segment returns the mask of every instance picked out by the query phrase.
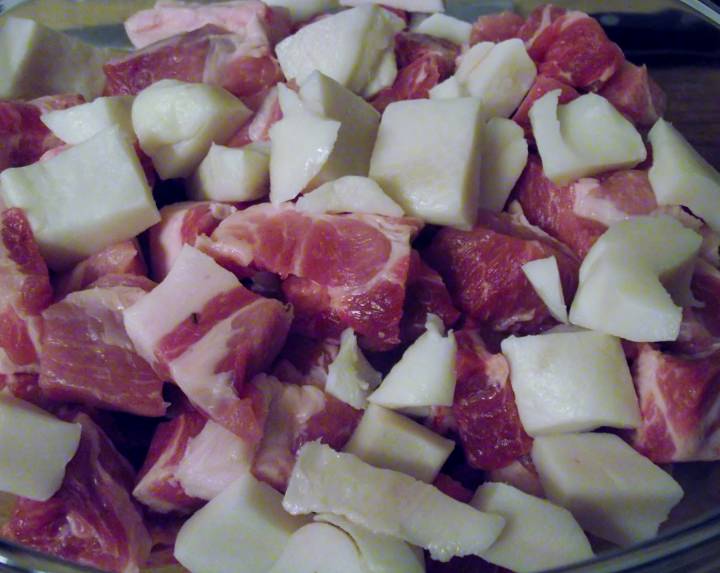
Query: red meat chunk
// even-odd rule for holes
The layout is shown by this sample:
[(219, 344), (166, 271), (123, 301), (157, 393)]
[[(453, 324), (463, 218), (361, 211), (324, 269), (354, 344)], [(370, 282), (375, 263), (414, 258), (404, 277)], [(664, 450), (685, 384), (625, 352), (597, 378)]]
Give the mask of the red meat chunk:
[(39, 502), (19, 498), (9, 522), (1, 530), (4, 537), (37, 550), (71, 561), (118, 573), (136, 573), (145, 565), (151, 549), (151, 540), (138, 508), (132, 500), (130, 492), (134, 482), (134, 472), (126, 460), (119, 454), (105, 434), (84, 414), (78, 414), (71, 420), (82, 425), (82, 435), (78, 451), (67, 467), (63, 483), (59, 491), (47, 502)]
[(47, 96), (29, 102), (11, 101), (0, 101), (0, 172), (7, 168), (25, 166), (36, 162), (48, 151), (63, 145), (62, 141), (53, 135), (51, 131), (39, 120), (41, 115), (50, 111), (69, 108), (84, 102), (84, 98), (78, 95), (66, 94), (68, 95)]
[(420, 224), (415, 220), (391, 218), (365, 214), (335, 215), (328, 214), (312, 215), (298, 211), (291, 205), (260, 204), (238, 212), (223, 221), (212, 235), (212, 241), (202, 243), (201, 247), (223, 264), (277, 273), (283, 280), (283, 293), (295, 311), (294, 332), (313, 338), (338, 337), (345, 328), (353, 327), (364, 347), (376, 350), (386, 350), (400, 344), (399, 331), (410, 260), (410, 241)]
[(633, 376), (640, 403), (642, 418), (642, 426), (630, 434), (631, 444), (654, 462), (663, 463), (686, 461), (707, 461), (720, 459), (720, 357), (717, 353), (708, 357), (696, 359), (667, 355), (649, 345), (643, 345), (633, 367)]
[(472, 500), (473, 492), (464, 487), (461, 483), (457, 481), (445, 474), (440, 473), (432, 484), (445, 494), (462, 503), (468, 503)]
[(567, 10), (563, 8), (549, 4), (536, 7), (529, 15), (518, 31), (517, 36), (524, 41), (527, 50), (530, 57), (538, 63), (542, 61), (549, 47), (557, 38), (558, 27), (555, 24), (558, 19), (567, 14)]
[(55, 400), (79, 403), (100, 408), (123, 411), (145, 416), (161, 416), (165, 414), (166, 405), (162, 397), (163, 383), (146, 361), (138, 355), (124, 328), (122, 311), (145, 295), (145, 291), (139, 288), (118, 286), (107, 288), (97, 288), (73, 293), (43, 312), (44, 334), (40, 366), (40, 385), (45, 395)]
[(424, 262), (417, 251), (413, 250), (411, 256), (401, 329), (401, 336), (404, 341), (410, 342), (419, 337), (425, 330), (425, 323), (428, 312), (440, 316), (447, 329), (452, 326), (460, 319), (460, 313), (454, 306), (452, 300), (440, 274)]
[(515, 221), (513, 217), (505, 213), (498, 214), (480, 211), (476, 225), (470, 232), (444, 227), (435, 237), (425, 255), (426, 260), (441, 273), (458, 309), (472, 319), (498, 332), (535, 333), (555, 323), (549, 311), (525, 276), (521, 268), (526, 262), (551, 256), (557, 259), (566, 300), (571, 301), (577, 286), (578, 261), (559, 244), (540, 232)]
[(409, 32), (400, 32), (395, 37), (395, 51), (398, 68), (402, 69), (417, 60), (431, 56), (436, 60), (439, 70), (441, 80), (453, 74), (455, 70), (456, 59), (459, 55), (459, 47), (450, 41), (427, 35)]
[(650, 77), (646, 66), (638, 66), (626, 61), (623, 65), (598, 93), (607, 99), (632, 122), (641, 127), (650, 127), (665, 113), (667, 99), (665, 94), (657, 83)]
[(187, 495), (178, 480), (176, 473), (185, 454), (189, 441), (198, 435), (206, 424), (206, 418), (192, 409), (187, 410), (172, 420), (161, 424), (156, 429), (146, 458), (138, 474), (138, 479), (133, 492), (134, 497), (149, 508), (160, 513), (191, 513), (202, 505), (202, 500)]
[(107, 80), (105, 91), (106, 95), (136, 94), (161, 79), (174, 79), (189, 82), (203, 82), (223, 87), (238, 97), (249, 98), (261, 94), (283, 78), (279, 65), (267, 46), (259, 46), (241, 36), (229, 33), (222, 28), (212, 25), (207, 25), (200, 29), (164, 40), (122, 57), (110, 61), (103, 67)]
[(415, 60), (405, 67), (400, 69), (393, 85), (381, 90), (370, 102), (381, 114), (389, 104), (398, 101), (417, 99), (428, 99), (429, 91), (444, 79), (442, 75), (443, 63), (437, 55), (428, 55)]
[(497, 43), (509, 39), (518, 37), (521, 28), (525, 22), (524, 18), (513, 12), (506, 11), (498, 13), (483, 15), (478, 18), (473, 24), (470, 37), (470, 44), (471, 46), (481, 42), (492, 42)]
[(211, 6), (195, 3), (160, 1), (152, 8), (136, 12), (125, 23), (125, 29), (130, 40), (136, 48), (142, 48), (162, 40), (212, 24), (262, 44), (273, 45), (289, 34), (290, 26), (287, 18), (282, 11), (276, 11), (259, 0), (233, 0), (226, 2), (219, 2)]
[(502, 354), (491, 354), (486, 348), (481, 338), (472, 331), (464, 330), (455, 333), (458, 347), (456, 368), (457, 380), (454, 401), (452, 408), (468, 463), (475, 468), (489, 470), (503, 468), (522, 455), (529, 454), (532, 440), (525, 432), (520, 421), (509, 377), (509, 366)]
[(558, 35), (548, 49), (539, 67), (540, 73), (564, 82), (576, 88), (597, 91), (621, 68), (624, 62), (624, 56), (620, 48), (614, 43), (610, 41), (599, 23), (585, 14), (576, 12), (571, 12), (558, 19), (554, 25), (558, 27)]
[(514, 191), (514, 195), (522, 206), (525, 215), (531, 224), (536, 225), (552, 236), (569, 246), (582, 259), (600, 235), (606, 230), (608, 225), (633, 215), (650, 214), (657, 206), (646, 172), (635, 170), (625, 170), (611, 173), (597, 179), (582, 179), (566, 187), (557, 186), (544, 176), (540, 159), (533, 155), (529, 159), (525, 170)]
[(147, 276), (147, 268), (137, 240), (129, 240), (108, 247), (77, 264), (73, 269), (57, 275), (53, 281), (56, 299), (60, 300), (72, 292), (85, 289), (102, 277), (108, 275), (128, 275)]
[(22, 210), (14, 208), (0, 212), (0, 375), (10, 375), (23, 372), (37, 372), (37, 350), (40, 340), (41, 328), (40, 313), (51, 303), (52, 291), (47, 267), (40, 253), (29, 224)]

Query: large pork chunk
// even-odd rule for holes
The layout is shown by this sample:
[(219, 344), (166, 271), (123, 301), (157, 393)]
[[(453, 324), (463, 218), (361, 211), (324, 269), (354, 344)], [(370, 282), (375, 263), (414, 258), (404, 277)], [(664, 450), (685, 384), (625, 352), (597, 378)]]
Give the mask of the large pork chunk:
[(151, 540), (139, 510), (129, 495), (134, 481), (134, 472), (126, 460), (119, 454), (105, 434), (84, 414), (78, 414), (71, 421), (81, 424), (82, 433), (77, 453), (68, 465), (61, 489), (46, 502), (37, 502), (22, 498), (18, 500), (10, 520), (1, 531), (3, 536), (26, 546), (75, 562), (118, 573), (137, 573), (145, 564), (151, 550)]
[(279, 206), (260, 204), (238, 212), (223, 221), (213, 234), (211, 242), (203, 242), (202, 247), (224, 265), (232, 267), (249, 267), (278, 274), (283, 280), (283, 293), (295, 310), (294, 331), (313, 338), (338, 337), (345, 328), (352, 327), (365, 348), (386, 350), (400, 344), (399, 331), (410, 259), (410, 240), (420, 225), (416, 220), (391, 218), (364, 214), (341, 215), (304, 213), (287, 204)]
[(507, 361), (503, 355), (489, 352), (479, 335), (470, 330), (461, 330), (455, 334), (458, 347), (456, 368), (457, 379), (452, 409), (468, 463), (478, 469), (491, 470), (505, 467), (521, 456), (529, 454), (532, 442), (521, 424), (509, 377), (510, 369)]
[(608, 100), (631, 121), (638, 126), (651, 127), (659, 118), (663, 116), (666, 108), (666, 96), (657, 83), (650, 77), (646, 66), (637, 66), (629, 62), (625, 62), (618, 72), (612, 77), (599, 93)]
[(555, 256), (558, 262), (564, 292), (565, 300), (572, 300), (577, 284), (578, 261), (559, 244), (532, 228), (518, 223), (510, 215), (480, 211), (477, 224), (469, 232), (444, 227), (436, 236), (425, 254), (429, 263), (440, 272), (458, 308), (472, 318), (498, 332), (531, 333), (553, 324), (552, 316), (522, 271), (522, 265), (533, 260)]
[(633, 366), (634, 382), (638, 393), (643, 418), (641, 427), (631, 435), (631, 444), (642, 453), (657, 463), (720, 460), (720, 363), (717, 353), (704, 358), (688, 358), (666, 354), (648, 345), (643, 345)]
[(252, 385), (244, 385), (245, 381), (269, 366), (283, 346), (292, 318), (292, 311), (277, 300), (266, 299), (244, 288), (233, 274), (221, 268), (209, 257), (186, 244), (165, 280), (157, 287), (124, 312), (124, 321), (129, 335), (141, 356), (151, 363), (162, 377), (171, 377), (198, 409), (225, 428), (252, 443), (259, 441), (265, 412), (262, 398)]
[(125, 29), (130, 40), (136, 48), (141, 48), (176, 35), (198, 29), (209, 24), (216, 25), (236, 34), (255, 40), (259, 44), (273, 45), (289, 33), (289, 24), (287, 19), (262, 2), (255, 0), (236, 0), (208, 5), (194, 3), (159, 0), (153, 8), (139, 11), (132, 15), (125, 23)]
[(47, 267), (40, 253), (29, 224), (22, 210), (18, 209), (9, 209), (0, 213), (0, 375), (10, 375), (21, 372), (37, 372), (37, 350), (40, 334), (40, 314), (51, 302), (52, 294)]
[(163, 382), (144, 359), (137, 354), (123, 324), (123, 311), (134, 304), (146, 294), (142, 288), (118, 286), (107, 288), (95, 288), (70, 294), (64, 300), (43, 311), (44, 333), (40, 365), (40, 385), (44, 393), (53, 399), (148, 416), (163, 416), (166, 408), (162, 395)]
[(250, 98), (264, 94), (265, 90), (280, 81), (282, 77), (278, 63), (272, 56), (268, 45), (259, 45), (253, 41), (214, 25), (207, 25), (202, 28), (158, 42), (126, 56), (109, 61), (103, 68), (107, 77), (106, 95), (136, 94), (161, 79), (173, 79), (188, 82), (202, 82), (221, 86), (240, 98)]

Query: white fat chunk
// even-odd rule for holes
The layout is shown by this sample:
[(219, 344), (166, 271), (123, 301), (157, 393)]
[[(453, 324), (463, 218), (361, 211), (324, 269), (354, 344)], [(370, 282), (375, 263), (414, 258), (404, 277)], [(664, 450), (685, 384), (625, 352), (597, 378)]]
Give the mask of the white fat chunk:
[(537, 74), (536, 66), (527, 53), (525, 46), (522, 40), (514, 38), (495, 44), (485, 56), (467, 73), (467, 77), (462, 80), (464, 71), (458, 73), (458, 78), (470, 95), (480, 100), (486, 117), (509, 117), (517, 108), (531, 87)]
[(363, 409), (367, 407), (367, 395), (379, 385), (382, 377), (380, 373), (375, 370), (367, 360), (358, 346), (356, 337), (352, 329), (346, 329), (341, 336), (341, 345), (337, 356), (329, 366), (325, 388), (327, 393), (357, 409)]
[(280, 557), (292, 534), (306, 523), (304, 519), (291, 516), (282, 509), (282, 495), (268, 485), (257, 480), (249, 474), (237, 480), (185, 522), (177, 536), (174, 552), (175, 558), (185, 567), (194, 573), (256, 573), (269, 570)]
[(160, 177), (164, 179), (190, 176), (207, 154), (213, 142), (222, 144), (253, 114), (240, 100), (222, 87), (199, 83), (188, 83), (175, 80), (160, 80), (137, 94), (132, 107), (132, 123), (141, 147), (151, 158)]
[(483, 558), (492, 563), (519, 573), (533, 573), (582, 561), (593, 557), (593, 552), (589, 542), (582, 529), (570, 512), (548, 501), (528, 494), (510, 485), (488, 482), (479, 487), (470, 503), (474, 507), (482, 511), (498, 514), (505, 518), (506, 525), (499, 539), (483, 554)]
[(125, 328), (137, 351), (150, 365), (155, 362), (154, 350), (159, 341), (193, 313), (201, 311), (209, 300), (220, 294), (238, 287), (239, 283), (235, 275), (219, 266), (212, 258), (189, 245), (185, 244), (165, 279), (156, 287), (123, 313)]
[(339, 5), (337, 0), (267, 0), (265, 3), (269, 6), (282, 8), (286, 9), (292, 22), (295, 23), (306, 21), (317, 15), (326, 13), (331, 10), (336, 9)]
[(284, 75), (289, 80), (293, 79), (301, 84), (316, 70), (328, 76), (356, 93), (361, 93), (370, 80), (384, 53), (393, 49), (393, 35), (405, 25), (398, 18), (377, 6), (361, 6), (349, 10), (345, 10), (307, 25), (279, 43), (276, 47), (276, 54)]
[(7, 169), (0, 174), (0, 199), (9, 207), (19, 207), (24, 209), (44, 258), (52, 270), (63, 270), (110, 245), (132, 238), (161, 220), (148, 183), (131, 141), (117, 127), (113, 127), (49, 160), (20, 168)]
[(87, 140), (96, 135), (105, 129), (117, 125), (129, 138), (134, 138), (131, 116), (131, 109), (134, 100), (134, 96), (114, 96), (112, 97), (100, 97), (89, 103), (78, 105), (67, 109), (51, 111), (42, 115), (41, 120), (53, 134), (66, 143), (74, 145)]
[(606, 99), (596, 94), (588, 93), (567, 104), (558, 105), (560, 90), (553, 90), (534, 102), (529, 114), (536, 142), (546, 176), (558, 185), (565, 185), (579, 178), (615, 169), (632, 167), (645, 160), (647, 153), (642, 137), (632, 124)]
[(278, 102), (283, 118), (300, 112), (306, 112), (307, 110), (299, 96), (298, 92), (288, 87), (287, 84), (282, 83), (277, 85), (278, 93)]
[(401, 359), (393, 367), (377, 390), (368, 397), (369, 402), (392, 409), (428, 406), (452, 406), (456, 380), (455, 368), (457, 347), (453, 331), (443, 336), (444, 325), (436, 315), (428, 315), (426, 330), (404, 353)]
[(570, 311), (570, 321), (574, 324), (640, 342), (675, 340), (679, 332), (682, 310), (677, 304), (685, 304), (693, 300), (690, 285), (697, 256), (702, 244), (702, 237), (694, 231), (685, 227), (674, 218), (666, 215), (637, 217), (614, 224), (597, 240), (583, 261), (580, 271), (580, 284)]
[(63, 93), (79, 93), (89, 100), (101, 94), (105, 83), (105, 76), (101, 67), (113, 55), (111, 50), (96, 47), (27, 19), (8, 16), (0, 25), (0, 99), (32, 99), (42, 96)]
[(469, 78), (471, 73), (486, 59), (496, 45), (494, 42), (479, 42), (471, 47), (458, 58), (456, 71), (453, 77), (461, 84), (465, 85)]
[(393, 85), (398, 73), (396, 57), (393, 50), (386, 50), (382, 55), (375, 69), (371, 74), (368, 82), (362, 91), (362, 96), (368, 100), (382, 90)]
[(79, 424), (65, 422), (58, 419), (36, 406), (6, 394), (0, 392), (0, 491), (31, 499), (37, 501), (45, 501), (52, 497), (61, 486), (65, 473), (66, 465), (74, 456), (80, 442), (81, 428)]
[(213, 143), (207, 155), (202, 161), (193, 175), (188, 181), (188, 194), (191, 199), (230, 202), (254, 201), (267, 195), (269, 188), (269, 174), (270, 156), (262, 147), (251, 144), (240, 148), (231, 148)]
[(437, 100), (448, 99), (454, 99), (464, 97), (468, 95), (460, 84), (455, 76), (451, 76), (429, 90), (429, 98)]
[(655, 342), (677, 340), (682, 319), (682, 308), (675, 305), (671, 297), (653, 273), (640, 271), (630, 264), (612, 260), (601, 260), (596, 263), (586, 278), (580, 283), (569, 314), (571, 324), (595, 330), (637, 342)]
[(321, 514), (314, 517), (316, 521), (332, 524), (341, 529), (351, 537), (358, 549), (367, 570), (371, 573), (425, 573), (424, 558), (422, 551), (394, 537), (375, 533), (340, 516), (331, 514)]
[(585, 530), (611, 542), (624, 546), (650, 539), (656, 535), (660, 525), (683, 496), (683, 490), (672, 477), (636, 451), (616, 435), (593, 433), (536, 437), (531, 455), (548, 499), (569, 510)]
[(499, 516), (484, 513), (447, 496), (432, 486), (399, 472), (375, 468), (350, 454), (339, 453), (318, 442), (310, 442), (301, 447), (283, 502), (283, 507), (293, 515), (312, 513), (334, 513), (376, 533), (394, 536), (409, 543), (428, 549), (433, 559), (447, 561), (458, 555), (480, 555), (498, 538), (505, 520)]
[(468, 229), (474, 224), (477, 210), (484, 125), (482, 107), (480, 101), (470, 98), (442, 100), (417, 100), (396, 102), (389, 105), (383, 114), (370, 165), (370, 176), (402, 207), (406, 214), (420, 218), (430, 223)]
[(386, 194), (374, 180), (365, 177), (353, 176), (346, 176), (324, 184), (301, 197), (296, 204), (298, 210), (314, 213), (368, 213), (396, 217), (402, 217), (404, 213), (401, 207)]
[(268, 573), (368, 573), (358, 549), (352, 538), (344, 530), (327, 523), (311, 523), (304, 526), (294, 533), (285, 547), (281, 556), (275, 563)]
[(210, 500), (218, 495), (237, 479), (250, 472), (255, 449), (239, 437), (211, 420), (208, 421), (199, 434), (190, 440), (175, 473), (176, 480), (186, 494), (201, 499)]
[(276, 204), (294, 199), (302, 190), (306, 188), (320, 171), (328, 160), (336, 143), (341, 124), (337, 121), (322, 118), (313, 113), (299, 112), (283, 118), (272, 126), (270, 130), (271, 147), (270, 160), (270, 201)]
[(523, 427), (532, 436), (554, 433), (591, 430), (600, 427), (634, 428), (640, 425), (641, 419), (638, 403), (628, 365), (619, 339), (599, 332), (586, 331), (582, 332), (557, 333), (518, 337), (512, 336), (502, 341), (502, 351), (510, 363), (512, 387)]
[(560, 322), (564, 323), (568, 323), (568, 315), (564, 297), (559, 269), (556, 258), (553, 256), (543, 259), (539, 259), (531, 261), (522, 265), (523, 272), (531, 284), (538, 295), (545, 304), (554, 318)]
[(431, 13), (444, 11), (443, 0), (340, 0), (341, 6), (356, 6), (370, 4), (381, 4), (388, 7), (414, 12)]
[(522, 128), (512, 120), (497, 117), (489, 120), (485, 129), (482, 150), (482, 164), (480, 182), (479, 207), (485, 209), (497, 212), (502, 211), (514, 186), (520, 177), (526, 165), (528, 156), (528, 145)]
[(432, 36), (447, 40), (460, 45), (469, 43), (472, 27), (471, 23), (440, 13), (436, 13), (422, 20), (413, 30), (415, 32)]
[(696, 215), (700, 217), (716, 232), (720, 232), (720, 173), (709, 164), (670, 123), (660, 118), (650, 131), (648, 136), (653, 152), (653, 164), (649, 171), (649, 179), (659, 205), (682, 205), (688, 208)]
[(407, 417), (372, 403), (365, 412), (358, 426), (344, 449), (348, 453), (354, 454), (364, 461), (374, 466), (406, 473), (416, 479), (430, 483), (434, 480), (455, 446), (454, 442), (439, 435)]
[(329, 77), (319, 72), (313, 72), (300, 87), (299, 95), (304, 107), (308, 110), (326, 119), (337, 121), (340, 125), (335, 143), (331, 153), (313, 183), (318, 184), (328, 182), (347, 175), (367, 176), (370, 165), (370, 160), (380, 121), (380, 114), (367, 102)]

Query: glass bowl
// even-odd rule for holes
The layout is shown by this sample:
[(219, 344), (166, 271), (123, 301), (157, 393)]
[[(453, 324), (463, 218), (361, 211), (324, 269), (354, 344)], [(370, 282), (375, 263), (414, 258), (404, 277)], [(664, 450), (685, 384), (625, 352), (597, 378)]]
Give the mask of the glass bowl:
[[(629, 60), (637, 64), (645, 63), (668, 96), (667, 119), (673, 123), (711, 164), (720, 170), (720, 7), (708, 1), (694, 0), (650, 0), (639, 2), (620, 0), (556, 0), (555, 4), (585, 11), (599, 18), (611, 38), (619, 43)], [(592, 561), (552, 570), (554, 573), (720, 573), (720, 463), (697, 463), (672, 467), (674, 477), (683, 485), (686, 495), (656, 538), (628, 548), (604, 550)], [(131, 13), (154, 4), (155, 0), (0, 0), (0, 15), (9, 14), (31, 18), (94, 43), (121, 48), (129, 45), (120, 24)], [(92, 572), (97, 570), (70, 563), (0, 540), (0, 570), (18, 573), (71, 573)], [(447, 13), (472, 22), (479, 14), (509, 9), (525, 14), (544, 1), (531, 0), (446, 0)], [(0, 524), (7, 515), (10, 497), (0, 495)], [(178, 566), (163, 568), (168, 572), (182, 570)]]

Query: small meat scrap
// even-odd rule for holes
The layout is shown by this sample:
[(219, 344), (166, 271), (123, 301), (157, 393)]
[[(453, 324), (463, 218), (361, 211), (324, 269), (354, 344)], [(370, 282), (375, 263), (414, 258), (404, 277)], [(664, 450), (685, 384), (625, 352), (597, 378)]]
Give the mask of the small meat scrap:
[(438, 62), (441, 80), (453, 74), (455, 70), (456, 59), (459, 55), (460, 51), (458, 46), (450, 41), (423, 34), (411, 32), (400, 32), (395, 37), (395, 51), (398, 68), (401, 69), (420, 59), (431, 57)]
[(498, 214), (480, 210), (475, 228), (467, 232), (449, 228), (441, 229), (423, 255), (430, 265), (440, 272), (458, 309), (472, 319), (498, 332), (526, 334), (539, 332), (555, 323), (549, 311), (523, 273), (521, 265), (533, 260), (555, 256), (558, 262), (565, 298), (569, 302), (576, 292), (579, 263), (563, 246), (538, 230), (520, 223), (507, 213)]
[(327, 394), (315, 386), (286, 384), (271, 376), (260, 375), (253, 381), (269, 399), (270, 409), (263, 438), (254, 459), (252, 470), (255, 477), (271, 485), (283, 493), (286, 489), (295, 461), (297, 451), (307, 442), (319, 440), (338, 450), (342, 449), (351, 436), (363, 413)]
[(411, 254), (410, 268), (408, 276), (406, 295), (401, 326), (401, 336), (405, 342), (412, 342), (424, 332), (427, 314), (431, 313), (441, 318), (446, 328), (452, 327), (460, 318), (460, 313), (454, 306), (450, 295), (440, 274), (424, 262), (417, 251), (413, 250)]
[(87, 415), (79, 413), (70, 420), (82, 425), (81, 439), (77, 453), (68, 465), (63, 483), (59, 491), (45, 503), (22, 498), (18, 500), (10, 519), (2, 529), (3, 537), (37, 550), (71, 561), (118, 573), (138, 573), (149, 557), (152, 543), (140, 510), (129, 495), (136, 478), (130, 464), (120, 455), (106, 435)]
[(60, 300), (72, 292), (85, 289), (102, 277), (109, 275), (128, 275), (147, 276), (147, 268), (137, 239), (133, 239), (110, 246), (82, 261), (70, 270), (56, 275), (53, 281), (56, 300)]
[(162, 396), (163, 381), (157, 376), (150, 365), (136, 352), (123, 323), (123, 311), (134, 304), (146, 294), (142, 288), (120, 286), (102, 288), (94, 288), (73, 293), (43, 312), (44, 333), (40, 363), (40, 386), (44, 394), (51, 399), (82, 404), (98, 408), (122, 411), (144, 416), (163, 416), (167, 407)]
[(457, 378), (454, 401), (452, 408), (461, 441), (469, 464), (478, 469), (493, 470), (505, 467), (521, 456), (529, 454), (532, 441), (524, 430), (520, 421), (510, 380), (509, 364), (502, 354), (491, 354), (480, 337), (471, 330), (461, 330), (455, 334), (458, 346), (456, 372)]
[(0, 101), (0, 172), (7, 168), (26, 166), (39, 160), (46, 152), (63, 145), (62, 141), (56, 137), (51, 132), (40, 119), (41, 115), (50, 111), (64, 109), (84, 103), (84, 98), (78, 95), (64, 94), (65, 95), (47, 96), (29, 102), (13, 101)]
[(507, 11), (503, 11), (498, 13), (483, 15), (478, 18), (473, 24), (470, 37), (470, 44), (471, 46), (481, 42), (492, 42), (497, 43), (509, 39), (518, 37), (519, 32), (525, 21), (522, 17), (513, 12)]
[(199, 236), (204, 235), (210, 235), (221, 222), (236, 210), (233, 206), (215, 202), (193, 202), (189, 201), (167, 205), (160, 210), (161, 221), (150, 228), (148, 237), (150, 265), (152, 277), (157, 281), (163, 280), (169, 272), (175, 260), (185, 244), (194, 246)]
[(339, 337), (344, 329), (352, 326), (364, 348), (375, 350), (387, 350), (400, 344), (399, 330), (410, 261), (410, 241), (421, 226), (415, 219), (402, 219), (364, 214), (337, 215), (305, 213), (288, 204), (279, 205), (259, 204), (237, 212), (223, 221), (213, 234), (210, 241), (199, 246), (228, 268), (247, 267), (278, 274), (284, 281), (282, 287), (286, 300), (292, 304), (295, 312), (293, 328), (296, 333), (313, 338)]
[(580, 95), (575, 88), (556, 79), (543, 75), (538, 75), (533, 84), (518, 108), (512, 118), (517, 123), (524, 129), (527, 137), (532, 137), (532, 130), (529, 117), (529, 112), (535, 102), (548, 92), (555, 90), (560, 89), (561, 93), (558, 101), (561, 105), (576, 99)]
[(266, 406), (258, 390), (244, 382), (269, 367), (283, 346), (292, 320), (292, 310), (276, 300), (263, 298), (243, 287), (235, 276), (218, 265), (209, 257), (189, 245), (185, 245), (168, 276), (159, 285), (124, 312), (125, 327), (139, 354), (151, 364), (162, 378), (174, 380), (194, 406), (217, 423), (251, 443), (257, 443), (261, 438)]
[(387, 106), (394, 102), (399, 101), (417, 99), (427, 99), (431, 89), (441, 82), (444, 78), (442, 73), (444, 66), (442, 59), (433, 53), (415, 60), (399, 70), (397, 77), (392, 85), (381, 90), (370, 102), (378, 111), (383, 112)]
[(189, 496), (182, 487), (177, 476), (178, 469), (185, 455), (189, 442), (200, 433), (207, 421), (206, 417), (189, 408), (170, 421), (159, 425), (154, 434), (144, 463), (138, 474), (136, 484), (133, 490), (133, 496), (147, 507), (159, 513), (190, 513), (202, 506), (202, 500)]
[(134, 95), (161, 79), (173, 79), (189, 82), (202, 82), (221, 86), (240, 98), (250, 98), (264, 92), (283, 78), (280, 68), (269, 47), (255, 42), (214, 25), (207, 25), (199, 29), (166, 39), (124, 56), (110, 61), (103, 67), (107, 80), (104, 95)]
[(37, 363), (41, 332), (41, 323), (40, 314), (52, 301), (52, 291), (47, 267), (40, 253), (27, 218), (21, 209), (13, 208), (0, 212), (0, 375), (13, 375), (17, 373), (36, 373), (39, 369)]
[(630, 442), (638, 451), (656, 463), (699, 461), (711, 461), (720, 459), (720, 356), (716, 353), (703, 358), (690, 358), (666, 354), (646, 344), (642, 346), (632, 369), (636, 389), (639, 397), (643, 424), (629, 436)]

